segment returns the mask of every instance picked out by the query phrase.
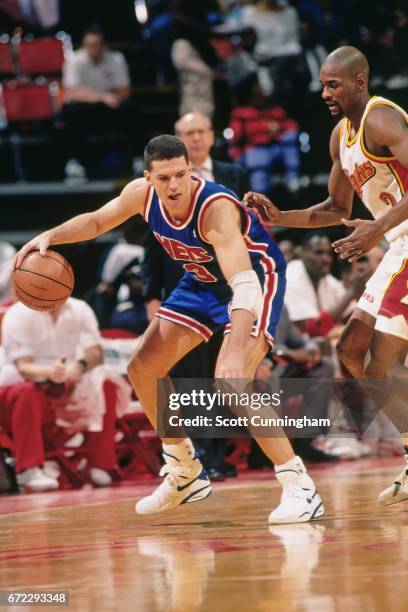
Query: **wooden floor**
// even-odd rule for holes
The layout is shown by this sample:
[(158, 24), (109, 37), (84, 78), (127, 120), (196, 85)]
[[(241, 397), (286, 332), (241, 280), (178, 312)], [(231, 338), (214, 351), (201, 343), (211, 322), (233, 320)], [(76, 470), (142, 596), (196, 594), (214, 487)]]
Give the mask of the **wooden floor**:
[[(0, 499), (3, 514), (0, 518), (0, 589), (60, 589), (70, 591), (70, 610), (91, 611), (108, 610), (193, 612), (197, 611), (234, 612), (304, 611), (311, 612), (398, 611), (407, 610), (408, 562), (408, 501), (383, 510), (376, 506), (376, 496), (381, 489), (390, 484), (402, 467), (402, 461), (378, 462), (367, 460), (339, 465), (316, 472), (315, 478), (326, 505), (326, 516), (311, 524), (267, 527), (267, 516), (279, 499), (279, 490), (268, 474), (227, 486), (220, 484), (208, 500), (150, 519), (137, 517), (134, 512), (134, 500), (152, 487), (146, 486), (104, 491), (83, 491), (64, 495), (72, 505), (63, 505), (64, 494), (35, 495)], [(49, 507), (53, 498), (60, 507)]]

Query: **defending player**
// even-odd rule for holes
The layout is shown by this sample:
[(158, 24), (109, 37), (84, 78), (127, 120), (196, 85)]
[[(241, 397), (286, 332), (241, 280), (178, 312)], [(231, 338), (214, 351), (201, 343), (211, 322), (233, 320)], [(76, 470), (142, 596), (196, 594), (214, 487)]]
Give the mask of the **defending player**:
[[(259, 194), (249, 193), (245, 198), (246, 204), (256, 210), (266, 224), (305, 228), (331, 226), (342, 222), (355, 230), (350, 236), (333, 244), (337, 252), (353, 261), (369, 250), (385, 236), (390, 244), (390, 249), (367, 284), (366, 289), (344, 330), (337, 348), (339, 358), (353, 377), (360, 379), (387, 379), (391, 367), (401, 353), (408, 350), (408, 201), (406, 193), (408, 186), (408, 115), (404, 110), (391, 101), (377, 96), (371, 97), (368, 91), (368, 64), (364, 55), (357, 49), (345, 46), (337, 49), (327, 57), (321, 69), (322, 97), (333, 117), (343, 117), (333, 130), (330, 142), (330, 150), (333, 164), (328, 183), (329, 197), (323, 202), (304, 210), (281, 212), (266, 198)], [(408, 499), (408, 468), (404, 468), (393, 485), (381, 493), (379, 499), (380, 504), (385, 505)], [(357, 193), (374, 217), (373, 221), (347, 221), (351, 214), (353, 190)], [(408, 429), (401, 429), (408, 465)], [(366, 369), (363, 364), (369, 349), (371, 359)]]
[[(134, 214), (142, 214), (167, 252), (184, 267), (185, 273), (178, 286), (163, 304), (144, 335), (141, 345), (128, 366), (129, 378), (149, 419), (155, 428), (157, 419), (156, 382), (167, 374), (175, 363), (204, 340), (208, 340), (217, 328), (230, 322), (231, 326), (221, 348), (216, 371), (217, 378), (253, 378), (256, 368), (265, 355), (272, 340), (282, 305), (285, 285), (285, 262), (282, 254), (254, 215), (249, 215), (232, 192), (220, 185), (192, 178), (187, 152), (183, 143), (175, 136), (160, 136), (150, 141), (145, 149), (146, 177), (129, 183), (120, 195), (95, 212), (83, 214), (39, 235), (22, 248), (17, 257), (17, 266), (29, 251), (35, 249), (45, 252), (48, 246), (92, 239), (116, 227)], [(164, 481), (152, 494), (136, 503), (136, 511), (141, 514), (152, 514), (205, 498), (211, 493), (211, 484), (195, 452), (191, 439), (163, 439)], [(278, 438), (261, 438), (256, 440), (274, 464), (277, 477), (283, 487), (281, 503), (270, 515), (269, 523), (304, 522), (322, 515), (324, 511), (320, 497), (300, 458), (295, 456), (286, 437)]]

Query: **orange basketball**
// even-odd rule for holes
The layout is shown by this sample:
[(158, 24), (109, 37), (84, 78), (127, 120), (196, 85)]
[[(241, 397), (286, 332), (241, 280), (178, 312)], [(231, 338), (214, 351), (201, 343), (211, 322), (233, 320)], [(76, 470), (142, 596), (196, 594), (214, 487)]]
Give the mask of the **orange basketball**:
[(13, 271), (13, 287), (18, 299), (28, 307), (34, 310), (43, 311), (50, 311), (63, 305), (72, 293), (74, 282), (73, 270), (67, 260), (60, 254), (51, 250), (47, 250), (45, 255), (40, 255), (39, 250), (28, 253), (18, 268)]

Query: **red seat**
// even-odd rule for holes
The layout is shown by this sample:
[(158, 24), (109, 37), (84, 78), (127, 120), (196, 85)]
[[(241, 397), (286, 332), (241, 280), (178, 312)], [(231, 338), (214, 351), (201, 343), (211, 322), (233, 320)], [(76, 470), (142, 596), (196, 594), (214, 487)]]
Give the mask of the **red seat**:
[(10, 74), (14, 73), (14, 68), (11, 49), (11, 45), (9, 41), (5, 42), (0, 42), (0, 74)]
[(2, 91), (3, 101), (7, 122), (37, 121), (46, 120), (50, 119), (55, 115), (49, 90), (47, 86), (27, 85), (29, 86), (19, 86), (15, 88), (5, 86)]
[(119, 328), (104, 328), (100, 330), (101, 337), (109, 339), (134, 339), (138, 337), (137, 335), (130, 331), (125, 329)]
[(21, 41), (18, 47), (19, 64), (22, 72), (26, 74), (48, 74), (61, 73), (64, 60), (64, 48), (63, 41), (55, 38), (45, 38), (31, 41)]
[(228, 38), (223, 38), (221, 39), (210, 39), (210, 43), (214, 49), (219, 58), (224, 61), (228, 59), (236, 53), (236, 49), (232, 43)]

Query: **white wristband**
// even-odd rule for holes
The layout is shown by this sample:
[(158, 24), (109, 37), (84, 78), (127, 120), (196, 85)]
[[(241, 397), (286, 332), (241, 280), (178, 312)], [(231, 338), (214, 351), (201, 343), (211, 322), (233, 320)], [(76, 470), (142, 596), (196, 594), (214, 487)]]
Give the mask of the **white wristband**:
[(252, 313), (256, 319), (261, 315), (263, 304), (263, 298), (261, 286), (257, 275), (254, 270), (248, 270), (235, 274), (229, 281), (229, 285), (232, 287), (233, 295), (231, 302), (231, 310), (243, 309)]

